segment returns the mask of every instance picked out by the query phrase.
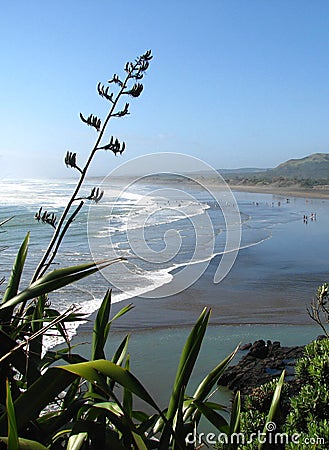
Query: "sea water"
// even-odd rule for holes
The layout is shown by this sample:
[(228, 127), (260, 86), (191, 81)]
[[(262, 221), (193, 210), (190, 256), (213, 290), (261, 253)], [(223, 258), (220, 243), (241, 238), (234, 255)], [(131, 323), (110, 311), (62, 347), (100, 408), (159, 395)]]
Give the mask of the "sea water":
[[(170, 191), (149, 182), (136, 183), (128, 190), (126, 180), (116, 180), (103, 186), (105, 193), (101, 202), (96, 205), (86, 201), (86, 205), (70, 227), (53, 265), (53, 269), (89, 261), (117, 257), (127, 258), (125, 265), (115, 264), (110, 267), (110, 277), (99, 274), (50, 294), (50, 300), (54, 308), (64, 311), (73, 303), (78, 305), (87, 317), (99, 307), (102, 298), (109, 287), (113, 288), (112, 303), (149, 294), (156, 289), (170, 288), (175, 273), (185, 267), (203, 261), (211, 262), (205, 273), (205, 279), (218, 257), (224, 253), (227, 230), (221, 204), (206, 190), (192, 184), (170, 185)], [(299, 296), (311, 298), (317, 283), (325, 281), (327, 260), (328, 201), (236, 192), (235, 197), (237, 204), (225, 204), (226, 208), (238, 208), (239, 220), (235, 225), (241, 227), (240, 251), (236, 265), (220, 286), (235, 298), (240, 290), (241, 296), (254, 292), (257, 298), (270, 296), (279, 289), (279, 295), (296, 295), (296, 303)], [(75, 185), (75, 180), (32, 180), (22, 181), (9, 180), (1, 182), (0, 221), (13, 216), (2, 228), (0, 236), (0, 275), (8, 278), (17, 251), (27, 232), (31, 232), (29, 250), (20, 288), (27, 286), (37, 264), (46, 248), (53, 231), (50, 225), (38, 222), (33, 218), (41, 206), (49, 212), (53, 212), (59, 217)], [(256, 298), (255, 315), (248, 306), (248, 313), (231, 299), (226, 306), (228, 323), (280, 323), (279, 317), (284, 315), (286, 304), (258, 303)], [(153, 328), (170, 325), (170, 311), (167, 312), (168, 322), (156, 321), (152, 315), (144, 317), (143, 324), (134, 321), (132, 311), (129, 329), (148, 326)], [(91, 189), (100, 180), (88, 180), (79, 196), (88, 196)], [(149, 299), (150, 311), (158, 300)], [(210, 303), (222, 303), (213, 296)], [(76, 333), (77, 323), (70, 330), (71, 334)], [(214, 225), (209, 234), (208, 220)], [(283, 322), (294, 323), (292, 316)], [(122, 271), (129, 267), (129, 277)], [(179, 304), (173, 313), (179, 315)], [(165, 317), (167, 313), (162, 310), (159, 314)], [(225, 301), (221, 310), (225, 312)], [(309, 221), (303, 220), (306, 214)]]

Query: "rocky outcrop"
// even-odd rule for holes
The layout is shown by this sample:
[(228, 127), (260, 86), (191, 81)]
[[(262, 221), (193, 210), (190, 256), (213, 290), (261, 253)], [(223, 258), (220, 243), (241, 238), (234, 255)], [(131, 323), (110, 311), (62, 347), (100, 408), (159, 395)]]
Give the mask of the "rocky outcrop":
[(294, 380), (295, 370), (295, 364), (297, 359), (302, 356), (303, 352), (304, 346), (288, 347), (281, 347), (280, 342), (275, 342), (260, 340), (246, 344), (240, 347), (241, 352), (249, 352), (242, 357), (237, 365), (228, 368), (217, 383), (222, 386), (226, 386), (234, 392), (240, 390), (241, 394), (244, 395), (251, 393), (252, 389), (280, 376), (283, 370), (285, 370), (285, 381)]

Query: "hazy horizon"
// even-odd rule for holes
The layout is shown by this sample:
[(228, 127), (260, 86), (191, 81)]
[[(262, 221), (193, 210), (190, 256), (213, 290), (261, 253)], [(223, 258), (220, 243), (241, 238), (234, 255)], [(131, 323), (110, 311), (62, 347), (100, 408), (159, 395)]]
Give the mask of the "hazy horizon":
[[(140, 167), (135, 165), (131, 171), (132, 166), (139, 158), (133, 158), (121, 164), (118, 164), (107, 173), (93, 173), (93, 169), (86, 175), (86, 180), (91, 179), (101, 179), (106, 177), (121, 178), (127, 178), (145, 174), (146, 170), (143, 157), (148, 155), (142, 155), (141, 160)], [(172, 172), (168, 171), (161, 171), (161, 159), (159, 159), (159, 166), (155, 168), (154, 164), (149, 168), (148, 175), (149, 176), (153, 175), (149, 172), (153, 170), (154, 175), (170, 173), (178, 175), (199, 174), (208, 173), (206, 172), (212, 173), (211, 167), (209, 170), (200, 170), (197, 165), (196, 168), (176, 167), (173, 164)], [(2, 177), (2, 180), (13, 181), (18, 181), (20, 180), (25, 181), (29, 180), (33, 181), (40, 180), (47, 180), (49, 179), (54, 180), (59, 179), (57, 180), (77, 181), (79, 178), (79, 173), (70, 170), (68, 173), (50, 177), (49, 176), (41, 177), (30, 176), (25, 178), (17, 177)], [(253, 171), (263, 171), (270, 170), (276, 167), (258, 167), (247, 166), (243, 167), (212, 167), (221, 174), (221, 171), (226, 172)], [(289, 158), (285, 161), (281, 161), (278, 165), (286, 162), (290, 160), (301, 159), (312, 155), (306, 155), (299, 158)], [(126, 165), (128, 166), (128, 170), (119, 170)], [(154, 154), (160, 157), (168, 153), (163, 153), (161, 154)], [(116, 173), (112, 175), (112, 171)], [(329, 155), (329, 153), (325, 153), (324, 154)]]

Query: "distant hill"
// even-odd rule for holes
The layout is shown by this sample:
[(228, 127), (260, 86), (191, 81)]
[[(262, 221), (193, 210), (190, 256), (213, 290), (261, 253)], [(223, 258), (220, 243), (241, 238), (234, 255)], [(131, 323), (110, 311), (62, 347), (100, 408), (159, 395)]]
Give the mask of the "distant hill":
[(299, 159), (292, 159), (285, 162), (279, 165), (275, 168), (268, 171), (271, 176), (281, 176), (289, 178), (304, 179), (312, 179), (316, 180), (329, 178), (329, 154), (323, 153), (316, 153), (309, 156)]
[[(255, 168), (219, 169), (216, 171), (221, 174), (228, 183), (232, 185), (250, 185), (286, 187), (294, 186), (308, 189), (315, 187), (322, 189), (325, 187), (329, 189), (329, 154), (325, 153), (316, 153), (299, 159), (292, 159), (280, 164), (276, 167), (267, 169)], [(186, 177), (173, 173), (158, 173), (146, 178), (151, 183), (188, 183), (194, 180), (215, 179), (213, 171), (196, 171), (192, 172), (186, 172)]]
[(261, 183), (265, 184), (274, 183), (278, 183), (281, 185), (289, 185), (293, 183), (309, 186), (323, 184), (329, 184), (329, 154), (325, 153), (317, 153), (298, 159), (292, 159), (280, 164), (276, 167), (271, 169), (257, 171), (253, 169), (251, 172), (248, 168), (244, 170), (240, 169), (235, 172), (222, 173), (226, 180), (232, 183), (256, 184)]

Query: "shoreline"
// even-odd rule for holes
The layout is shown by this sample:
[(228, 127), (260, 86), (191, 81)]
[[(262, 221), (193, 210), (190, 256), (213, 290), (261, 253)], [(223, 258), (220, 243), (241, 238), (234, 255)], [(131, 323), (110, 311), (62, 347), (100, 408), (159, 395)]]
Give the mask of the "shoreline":
[[(324, 247), (320, 238), (323, 234), (311, 236), (305, 227), (301, 216), (300, 221), (281, 223), (282, 230), (278, 233), (273, 228), (274, 236), (258, 245), (242, 249), (229, 276), (216, 286), (213, 282), (213, 277), (221, 256), (215, 256), (201, 277), (189, 288), (177, 294), (156, 298), (134, 297), (112, 304), (112, 311), (115, 315), (121, 308), (132, 302), (135, 306), (134, 311), (113, 325), (114, 330), (147, 330), (167, 328), (181, 328), (193, 325), (205, 305), (212, 309), (211, 324), (218, 326), (222, 325), (237, 326), (278, 325), (307, 326), (313, 323), (306, 313), (306, 308), (319, 285), (327, 280), (325, 265), (318, 264), (309, 266), (308, 261), (314, 259), (321, 261), (315, 247)], [(281, 188), (233, 185), (229, 188), (242, 192), (272, 195), (294, 198), (317, 198), (320, 206), (321, 200), (329, 199), (329, 192), (319, 192), (300, 190), (295, 193), (292, 189)], [(326, 217), (321, 214), (317, 224), (317, 228)], [(166, 291), (166, 285), (154, 290)], [(90, 322), (81, 326), (90, 330)], [(305, 250), (300, 246), (300, 241), (306, 245)], [(88, 318), (92, 322), (95, 312)], [(314, 242), (316, 236), (321, 242)]]
[[(111, 329), (113, 332), (120, 333), (128, 332), (141, 333), (153, 331), (159, 331), (175, 329), (176, 330), (182, 330), (189, 329), (193, 327), (198, 317), (198, 312), (199, 311), (194, 311), (195, 317), (190, 320), (183, 323), (172, 323), (141, 325), (133, 321), (129, 323), (120, 324), (119, 321), (112, 324)], [(222, 327), (226, 328), (253, 327), (260, 327), (267, 326), (275, 328), (284, 326), (289, 328), (300, 327), (307, 327), (307, 329), (312, 329), (316, 330), (317, 326), (311, 320), (307, 322), (301, 320), (293, 323), (274, 321), (243, 322), (235, 321), (230, 321), (220, 320), (217, 316), (214, 320), (213, 320), (212, 316), (208, 324), (209, 327), (218, 328)], [(84, 333), (92, 333), (97, 312), (94, 312), (89, 316), (87, 321), (79, 325), (79, 330)], [(122, 302), (112, 304), (113, 317), (123, 306)], [(321, 334), (320, 327), (317, 334)], [(134, 304), (134, 307), (138, 307), (138, 304)], [(201, 314), (202, 310), (200, 310), (199, 314)]]
[(274, 195), (286, 196), (302, 198), (327, 199), (329, 199), (329, 189), (306, 189), (295, 187), (283, 187), (271, 185), (265, 186), (254, 185), (230, 184), (228, 182), (228, 185), (232, 191), (236, 191), (254, 193), (260, 193)]

